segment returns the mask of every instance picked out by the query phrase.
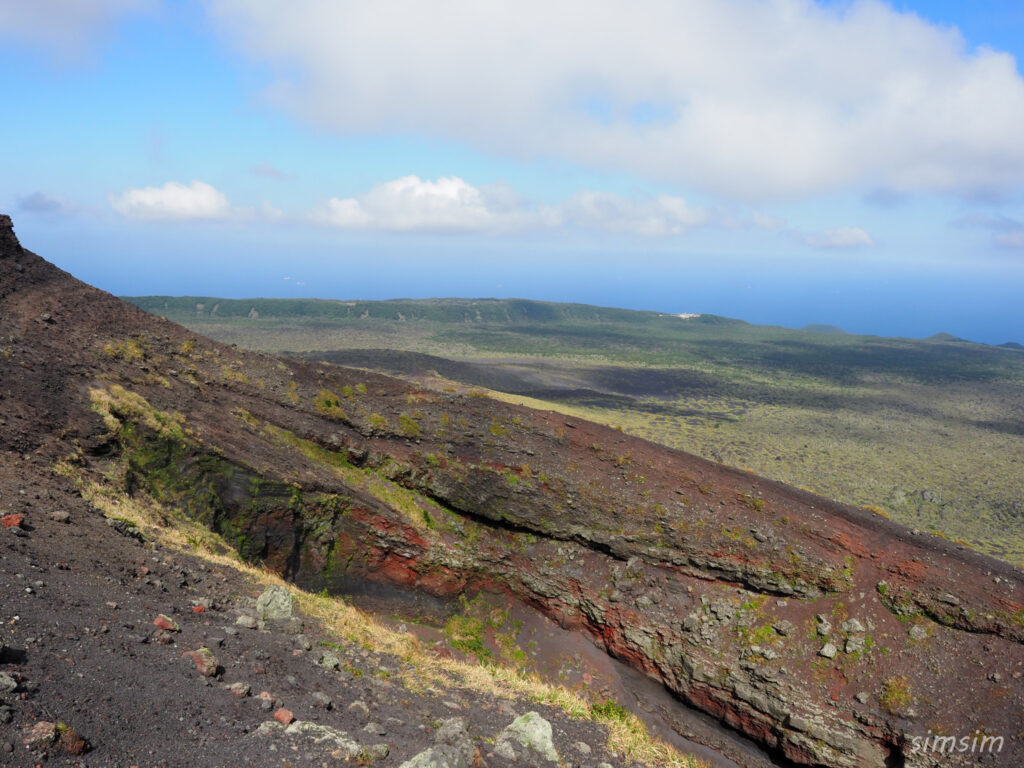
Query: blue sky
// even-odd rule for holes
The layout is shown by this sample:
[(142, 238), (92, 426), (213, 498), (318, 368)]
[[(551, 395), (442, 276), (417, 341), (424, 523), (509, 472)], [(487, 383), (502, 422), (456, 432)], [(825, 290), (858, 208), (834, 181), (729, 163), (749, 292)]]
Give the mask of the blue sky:
[(984, 342), (1024, 341), (1024, 74), (1024, 7), (1008, 0), (813, 3), (809, 0), (587, 0), (444, 3), (235, 0), (0, 1), (0, 67), (5, 83), (0, 159), (0, 210), (12, 214), (22, 243), (91, 283), (115, 293), (347, 297), (520, 296), (660, 310), (708, 312), (775, 324), (831, 323), (859, 332), (919, 337), (943, 330)]

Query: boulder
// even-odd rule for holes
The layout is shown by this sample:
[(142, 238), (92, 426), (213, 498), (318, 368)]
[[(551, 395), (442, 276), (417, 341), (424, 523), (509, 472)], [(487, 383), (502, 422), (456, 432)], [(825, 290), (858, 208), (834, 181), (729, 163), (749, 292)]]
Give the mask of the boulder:
[(265, 590), (257, 599), (256, 608), (258, 619), (265, 621), (281, 621), (291, 618), (293, 601), (290, 592), (283, 586), (272, 586)]
[(552, 763), (559, 763), (559, 757), (553, 743), (551, 724), (536, 712), (528, 712), (515, 720), (498, 736), (495, 752), (507, 757), (509, 751), (513, 752), (513, 757), (532, 765), (537, 763), (539, 759)]

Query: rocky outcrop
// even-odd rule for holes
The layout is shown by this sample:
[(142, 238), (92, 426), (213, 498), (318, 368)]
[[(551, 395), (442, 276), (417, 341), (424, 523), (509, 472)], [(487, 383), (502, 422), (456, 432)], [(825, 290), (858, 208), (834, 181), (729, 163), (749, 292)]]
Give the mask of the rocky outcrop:
[[(470, 515), (446, 507), (435, 485), (432, 502), (408, 493), (402, 482), (417, 489), (424, 479), (390, 466), (390, 481), (368, 469), (366, 476), (381, 484), (392, 504), (342, 484), (304, 494), (291, 493), (285, 510), (283, 489), (265, 480), (251, 497), (224, 494), (208, 505), (210, 524), (230, 539), (234, 533), (243, 553), (279, 565), (302, 587), (340, 592), (356, 581), (375, 579), (444, 596), (479, 590), (506, 591), (565, 625), (586, 633), (611, 654), (661, 682), (686, 702), (758, 741), (767, 749), (799, 765), (886, 766), (904, 750), (906, 730), (921, 716), (907, 700), (894, 707), (884, 699), (887, 678), (925, 679), (925, 664), (953, 663), (966, 646), (982, 644), (981, 636), (961, 634), (929, 621), (923, 612), (901, 615), (887, 607), (887, 583), (868, 592), (851, 589), (797, 593), (757, 586), (734, 570), (679, 564), (671, 552), (657, 559), (633, 540), (606, 547), (599, 531), (592, 542), (585, 527), (562, 520), (560, 533), (573, 525), (573, 535), (538, 535), (523, 514), (514, 523), (506, 510)], [(171, 499), (175, 488), (231, 488), (253, 470), (178, 450), (175, 466), (149, 466)], [(906, 625), (919, 630), (926, 623), (943, 641), (929, 644), (928, 658), (918, 654)], [(1000, 640), (1003, 659), (1020, 657), (1020, 645)], [(913, 702), (937, 715), (933, 701)], [(154, 453), (144, 443), (126, 451)], [(849, 570), (867, 567), (854, 559)], [(402, 510), (400, 501), (421, 506)], [(963, 709), (957, 716), (978, 718)], [(478, 489), (480, 504), (489, 497)]]

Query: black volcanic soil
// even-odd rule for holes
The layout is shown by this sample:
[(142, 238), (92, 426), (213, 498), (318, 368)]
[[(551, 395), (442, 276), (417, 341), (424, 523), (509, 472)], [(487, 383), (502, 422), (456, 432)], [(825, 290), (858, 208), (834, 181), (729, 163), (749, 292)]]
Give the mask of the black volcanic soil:
[[(909, 748), (915, 734), (985, 732), (1006, 738), (999, 764), (1024, 765), (1024, 581), (1019, 570), (861, 511), (579, 420), (475, 397), (426, 391), (385, 376), (243, 352), (204, 339), (88, 287), (19, 247), (6, 216), (0, 219), (0, 502), (5, 513), (26, 514), (26, 536), (2, 530), (3, 633), (10, 647), (1, 669), (23, 677), (0, 741), (16, 742), (32, 718), (60, 719), (96, 745), (94, 764), (278, 765), (308, 758), (282, 744), (286, 759), (244, 733), (269, 716), (254, 704), (201, 681), (180, 652), (216, 636), (225, 680), (268, 690), (302, 719), (330, 721), (373, 746), (346, 709), (353, 696), (374, 696), (382, 715), (402, 709), (384, 739), (395, 744), (385, 765), (397, 765), (430, 743), (418, 726), (451, 710), (467, 718), (481, 747), (512, 719), (490, 701), (419, 699), (357, 680), (333, 682), (291, 650), (294, 638), (282, 632), (223, 635), (255, 591), (228, 573), (210, 573), (186, 556), (150, 551), (115, 533), (50, 470), (56, 461), (67, 461), (79, 475), (123, 493), (152, 497), (213, 527), (247, 557), (309, 590), (332, 589), (356, 579), (378, 580), (448, 598), (482, 589), (520, 599), (777, 755), (803, 765), (890, 766), (922, 764)], [(174, 614), (183, 627), (172, 646), (138, 641), (157, 613)], [(601, 760), (594, 725), (573, 724), (544, 709), (571, 742), (578, 737), (596, 749), (584, 766)], [(330, 682), (339, 713), (312, 710), (311, 692)], [(208, 597), (219, 610), (193, 614), (191, 601)], [(71, 512), (70, 525), (48, 520), (55, 506)], [(391, 664), (368, 654), (366, 666)]]
[[(20, 766), (51, 765), (203, 767), (323, 765), (330, 753), (304, 744), (300, 750), (252, 734), (283, 705), (298, 719), (340, 728), (365, 747), (386, 743), (391, 754), (374, 765), (398, 765), (431, 744), (430, 733), (442, 719), (463, 717), (484, 755), (489, 748), (483, 737), (494, 737), (518, 715), (534, 709), (552, 722), (560, 748), (581, 740), (595, 749), (587, 765), (614, 758), (600, 750), (605, 737), (599, 725), (570, 719), (559, 710), (537, 704), (487, 697), (467, 689), (451, 689), (443, 697), (415, 694), (374, 673), (399, 670), (399, 659), (349, 646), (306, 617), (300, 627), (314, 649), (299, 651), (294, 627), (244, 628), (234, 624), (240, 614), (255, 616), (254, 601), (263, 589), (231, 568), (217, 567), (199, 558), (163, 550), (117, 533), (68, 480), (54, 474), (40, 458), (5, 452), (0, 455), (0, 511), (26, 516), (19, 536), (0, 528), (0, 633), (5, 645), (0, 670), (20, 681), (16, 694), (0, 700), (12, 719), (0, 725), (0, 765)], [(21, 743), (26, 729), (40, 720), (64, 722), (90, 744), (84, 756), (69, 755), (58, 745), (43, 751), (28, 749)], [(221, 664), (214, 678), (203, 677), (183, 652), (209, 646)], [(328, 671), (314, 664), (325, 641), (353, 671)], [(166, 645), (153, 621), (163, 613), (180, 624), (180, 632), (166, 634)], [(224, 687), (239, 682), (252, 686), (251, 695), (239, 699)], [(312, 694), (325, 693), (334, 701), (330, 711), (318, 706)], [(363, 730), (370, 721), (385, 725), (385, 735), (370, 735)], [(274, 694), (274, 709), (260, 708), (262, 690)], [(347, 709), (356, 700), (366, 703), (369, 714)], [(509, 763), (492, 754), (484, 764), (500, 767)], [(55, 522), (50, 515), (67, 511), (70, 522)]]

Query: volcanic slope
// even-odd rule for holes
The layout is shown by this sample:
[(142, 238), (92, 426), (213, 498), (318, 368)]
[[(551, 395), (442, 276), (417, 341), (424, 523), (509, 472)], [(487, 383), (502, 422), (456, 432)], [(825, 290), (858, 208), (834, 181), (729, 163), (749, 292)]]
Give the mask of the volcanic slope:
[[(513, 299), (446, 299), (355, 301), (150, 296), (125, 299), (225, 343), (400, 376), (434, 388), (477, 386), (505, 393), (512, 402), (548, 409), (622, 428), (627, 432), (856, 506), (868, 506), (904, 524), (950, 538), (1017, 565), (1024, 565), (1024, 508), (1019, 479), (1024, 458), (1024, 356), (1017, 350), (965, 342), (945, 334), (925, 341), (758, 326), (716, 315), (679, 315)], [(690, 300), (699, 300), (700, 287), (689, 286)]]
[[(7, 468), (52, 463), (81, 484), (91, 497), (154, 505), (170, 526), (178, 514), (209, 527), (250, 560), (308, 591), (342, 592), (352, 581), (377, 580), (447, 597), (487, 590), (520, 598), (666, 686), (682, 699), (754, 739), (781, 759), (800, 765), (880, 766), (929, 764), (913, 747), (931, 733), (1001, 737), (1001, 761), (1024, 764), (1021, 718), (1024, 707), (1024, 582), (1018, 569), (852, 508), (578, 419), (472, 396), (430, 391), (381, 375), (248, 353), (207, 340), (82, 284), (19, 246), (6, 219), (0, 222), (0, 352), (3, 362), (0, 446)], [(943, 764), (978, 756), (954, 754)]]

